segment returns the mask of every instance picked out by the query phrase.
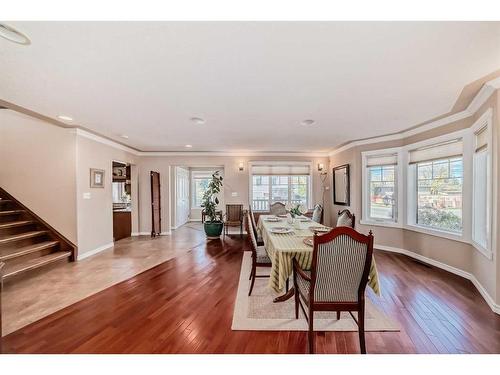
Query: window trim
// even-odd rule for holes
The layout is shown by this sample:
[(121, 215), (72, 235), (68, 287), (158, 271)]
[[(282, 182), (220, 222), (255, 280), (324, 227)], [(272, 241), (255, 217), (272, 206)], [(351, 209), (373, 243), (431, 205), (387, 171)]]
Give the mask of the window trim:
[[(313, 184), (314, 176), (313, 161), (253, 161), (248, 163), (247, 168), (248, 172), (249, 200), (248, 204), (251, 205), (253, 200), (253, 178), (252, 167), (260, 165), (305, 165), (309, 167), (309, 180), (307, 192), (307, 207), (310, 211), (313, 207)], [(290, 193), (290, 188), (291, 184), (289, 179), (288, 187), (289, 185), (289, 195)], [(253, 210), (256, 212), (265, 212), (267, 211)], [(270, 190), (272, 185), (270, 183)]]
[[(490, 107), (470, 128), (472, 140), (472, 178), (471, 182), (472, 198), (471, 216), (472, 220), (471, 225), (471, 245), (489, 260), (493, 260), (493, 231), (493, 211), (491, 208), (496, 202), (493, 192), (493, 145), (492, 110)], [(487, 155), (487, 179), (486, 183), (487, 195), (486, 205), (487, 209), (487, 223), (489, 231), (486, 232), (487, 240), (487, 244), (486, 248), (474, 240), (473, 232), (474, 224), (474, 202), (475, 196), (474, 191), (476, 170), (475, 169), (475, 160), (476, 156), (474, 140), (477, 132), (486, 127), (487, 137), (487, 147), (486, 151)]]
[[(370, 225), (402, 228), (401, 215), (403, 211), (403, 201), (402, 197), (403, 187), (403, 162), (402, 147), (396, 147), (380, 150), (365, 151), (361, 153), (362, 157), (362, 216), (360, 223), (364, 225)], [(370, 217), (370, 190), (368, 185), (370, 180), (369, 175), (369, 169), (367, 164), (369, 157), (375, 157), (388, 154), (397, 154), (397, 164), (395, 167), (395, 177), (396, 181), (395, 185), (397, 205), (396, 206), (396, 218), (393, 220), (379, 219)]]
[[(404, 146), (404, 151), (407, 156), (406, 171), (407, 169), (407, 182), (406, 191), (407, 199), (405, 228), (422, 233), (437, 236), (462, 242), (470, 242), (470, 221), (467, 213), (470, 212), (470, 205), (468, 197), (470, 196), (470, 182), (471, 176), (470, 147), (471, 145), (470, 128), (461, 130), (411, 144)], [(430, 146), (454, 140), (461, 139), (463, 143), (462, 161), (463, 165), (462, 188), (462, 232), (447, 231), (443, 229), (430, 227), (417, 224), (417, 187), (416, 164), (409, 164), (409, 155), (410, 151), (418, 148)]]

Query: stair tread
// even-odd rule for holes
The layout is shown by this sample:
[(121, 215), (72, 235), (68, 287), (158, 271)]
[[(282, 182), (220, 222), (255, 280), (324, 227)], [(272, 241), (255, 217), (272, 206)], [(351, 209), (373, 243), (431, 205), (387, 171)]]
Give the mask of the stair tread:
[(49, 232), (45, 230), (41, 230), (39, 231), (30, 231), (18, 234), (11, 235), (5, 236), (0, 237), (0, 244), (2, 244), (14, 241), (30, 238), (40, 236), (40, 235), (48, 233)]
[(0, 223), (0, 229), (10, 228), (12, 227), (21, 226), (29, 224), (36, 223), (32, 220), (17, 220), (19, 221), (15, 221)]
[(41, 250), (56, 246), (60, 241), (44, 241), (39, 243), (19, 248), (14, 248), (0, 249), (0, 261), (4, 261), (10, 259), (25, 255)]
[(0, 211), (0, 215), (8, 215), (19, 214), (23, 212), (25, 212), (25, 210), (19, 210), (15, 209), (17, 210), (10, 210)]
[(59, 251), (37, 258), (28, 260), (22, 263), (11, 264), (7, 263), (4, 268), (3, 277), (4, 279), (24, 272), (38, 268), (61, 259), (67, 258), (71, 256), (71, 251)]

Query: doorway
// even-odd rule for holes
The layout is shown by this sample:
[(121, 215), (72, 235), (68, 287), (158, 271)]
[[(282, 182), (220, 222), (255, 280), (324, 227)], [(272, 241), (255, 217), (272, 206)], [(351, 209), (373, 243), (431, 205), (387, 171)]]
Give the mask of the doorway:
[(131, 215), (132, 203), (131, 166), (130, 164), (116, 161), (112, 161), (112, 191), (113, 213), (113, 240), (117, 241), (124, 238), (130, 237), (132, 232), (132, 219)]
[[(172, 224), (171, 229), (175, 230), (189, 222), (202, 222), (202, 199), (214, 172), (218, 170), (223, 177), (224, 173), (224, 166), (185, 166), (174, 166), (171, 173), (172, 181), (172, 190), (170, 196), (172, 200), (171, 219)], [(224, 211), (224, 195), (222, 191), (218, 197), (219, 201), (218, 210)]]

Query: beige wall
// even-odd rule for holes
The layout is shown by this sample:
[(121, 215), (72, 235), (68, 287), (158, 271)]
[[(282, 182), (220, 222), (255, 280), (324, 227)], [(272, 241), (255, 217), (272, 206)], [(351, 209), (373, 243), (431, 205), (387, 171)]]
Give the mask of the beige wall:
[(72, 242), (77, 244), (76, 193), (75, 149), (76, 139), (74, 131), (50, 125), (40, 120), (6, 109), (0, 109), (0, 186), (11, 194)]
[[(76, 194), (78, 215), (78, 246), (79, 256), (106, 245), (112, 244), (113, 240), (112, 188), (112, 160), (120, 161), (132, 164), (132, 232), (137, 231), (138, 225), (138, 195), (137, 172), (133, 170), (136, 163), (134, 155), (87, 138), (79, 135), (76, 142), (76, 150), (77, 160), (76, 164), (77, 178), (77, 190)], [(105, 169), (105, 188), (90, 188), (90, 168)], [(84, 193), (90, 193), (90, 199), (84, 199)]]
[[(328, 166), (328, 158), (288, 157), (266, 157), (208, 156), (186, 156), (149, 156), (141, 157), (138, 161), (139, 171), (140, 211), (140, 232), (147, 232), (151, 231), (150, 202), (150, 186), (149, 175), (150, 171), (160, 172), (161, 181), (162, 231), (168, 231), (171, 222), (168, 213), (170, 203), (168, 198), (170, 193), (169, 184), (173, 182), (170, 176), (169, 168), (176, 166), (194, 167), (213, 166), (224, 166), (224, 203), (241, 203), (248, 207), (249, 191), (249, 178), (248, 163), (252, 161), (261, 161), (268, 160), (279, 161), (283, 160), (304, 161), (311, 161), (313, 165), (313, 193), (313, 202), (322, 202), (322, 190), (320, 176), (317, 170), (317, 163), (323, 163)], [(330, 190), (325, 193), (326, 205), (331, 203)], [(241, 161), (245, 166), (244, 171), (239, 171), (238, 166)], [(234, 192), (238, 196), (233, 196)], [(329, 180), (326, 181), (330, 185)]]
[[(474, 116), (413, 136), (400, 140), (377, 143), (354, 147), (330, 157), (330, 167), (346, 164), (350, 164), (351, 172), (351, 204), (349, 208), (356, 214), (356, 229), (362, 232), (374, 231), (375, 243), (379, 245), (408, 250), (445, 264), (473, 274), (487, 291), (492, 298), (496, 298), (497, 304), (500, 300), (500, 263), (495, 255), (493, 260), (489, 260), (473, 248), (470, 244), (421, 233), (406, 229), (392, 228), (376, 226), (362, 225), (358, 222), (361, 218), (362, 187), (361, 152), (366, 151), (402, 146), (469, 127), (489, 108), (493, 108), (493, 125), (494, 138), (493, 153), (497, 159), (499, 136), (499, 121), (497, 112), (500, 107), (498, 94), (498, 90), (477, 112)], [(494, 189), (498, 192), (498, 177), (500, 172), (497, 160), (493, 161), (493, 169), (496, 173), (493, 177)], [(345, 206), (330, 205), (332, 219), (336, 220), (336, 213)], [(497, 201), (496, 215), (500, 210), (500, 206)], [(493, 230), (495, 238), (497, 230)]]

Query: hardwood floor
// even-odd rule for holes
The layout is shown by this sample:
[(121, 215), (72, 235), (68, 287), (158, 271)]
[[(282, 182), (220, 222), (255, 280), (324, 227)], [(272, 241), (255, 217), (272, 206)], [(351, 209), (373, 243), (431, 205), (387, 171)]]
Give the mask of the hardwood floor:
[[(278, 332), (232, 331), (231, 324), (243, 249), (248, 249), (247, 241), (234, 237), (201, 244), (180, 256), (87, 298), (4, 337), (3, 351), (7, 353), (305, 353), (307, 332)], [(500, 353), (500, 317), (492, 312), (470, 282), (452, 274), (420, 264), (405, 256), (375, 251), (379, 271), (383, 295), (380, 299), (369, 292), (368, 297), (388, 314), (400, 322), (402, 328), (400, 332), (368, 332), (366, 336), (368, 353)], [(317, 353), (359, 353), (357, 332), (318, 332), (316, 341)]]

